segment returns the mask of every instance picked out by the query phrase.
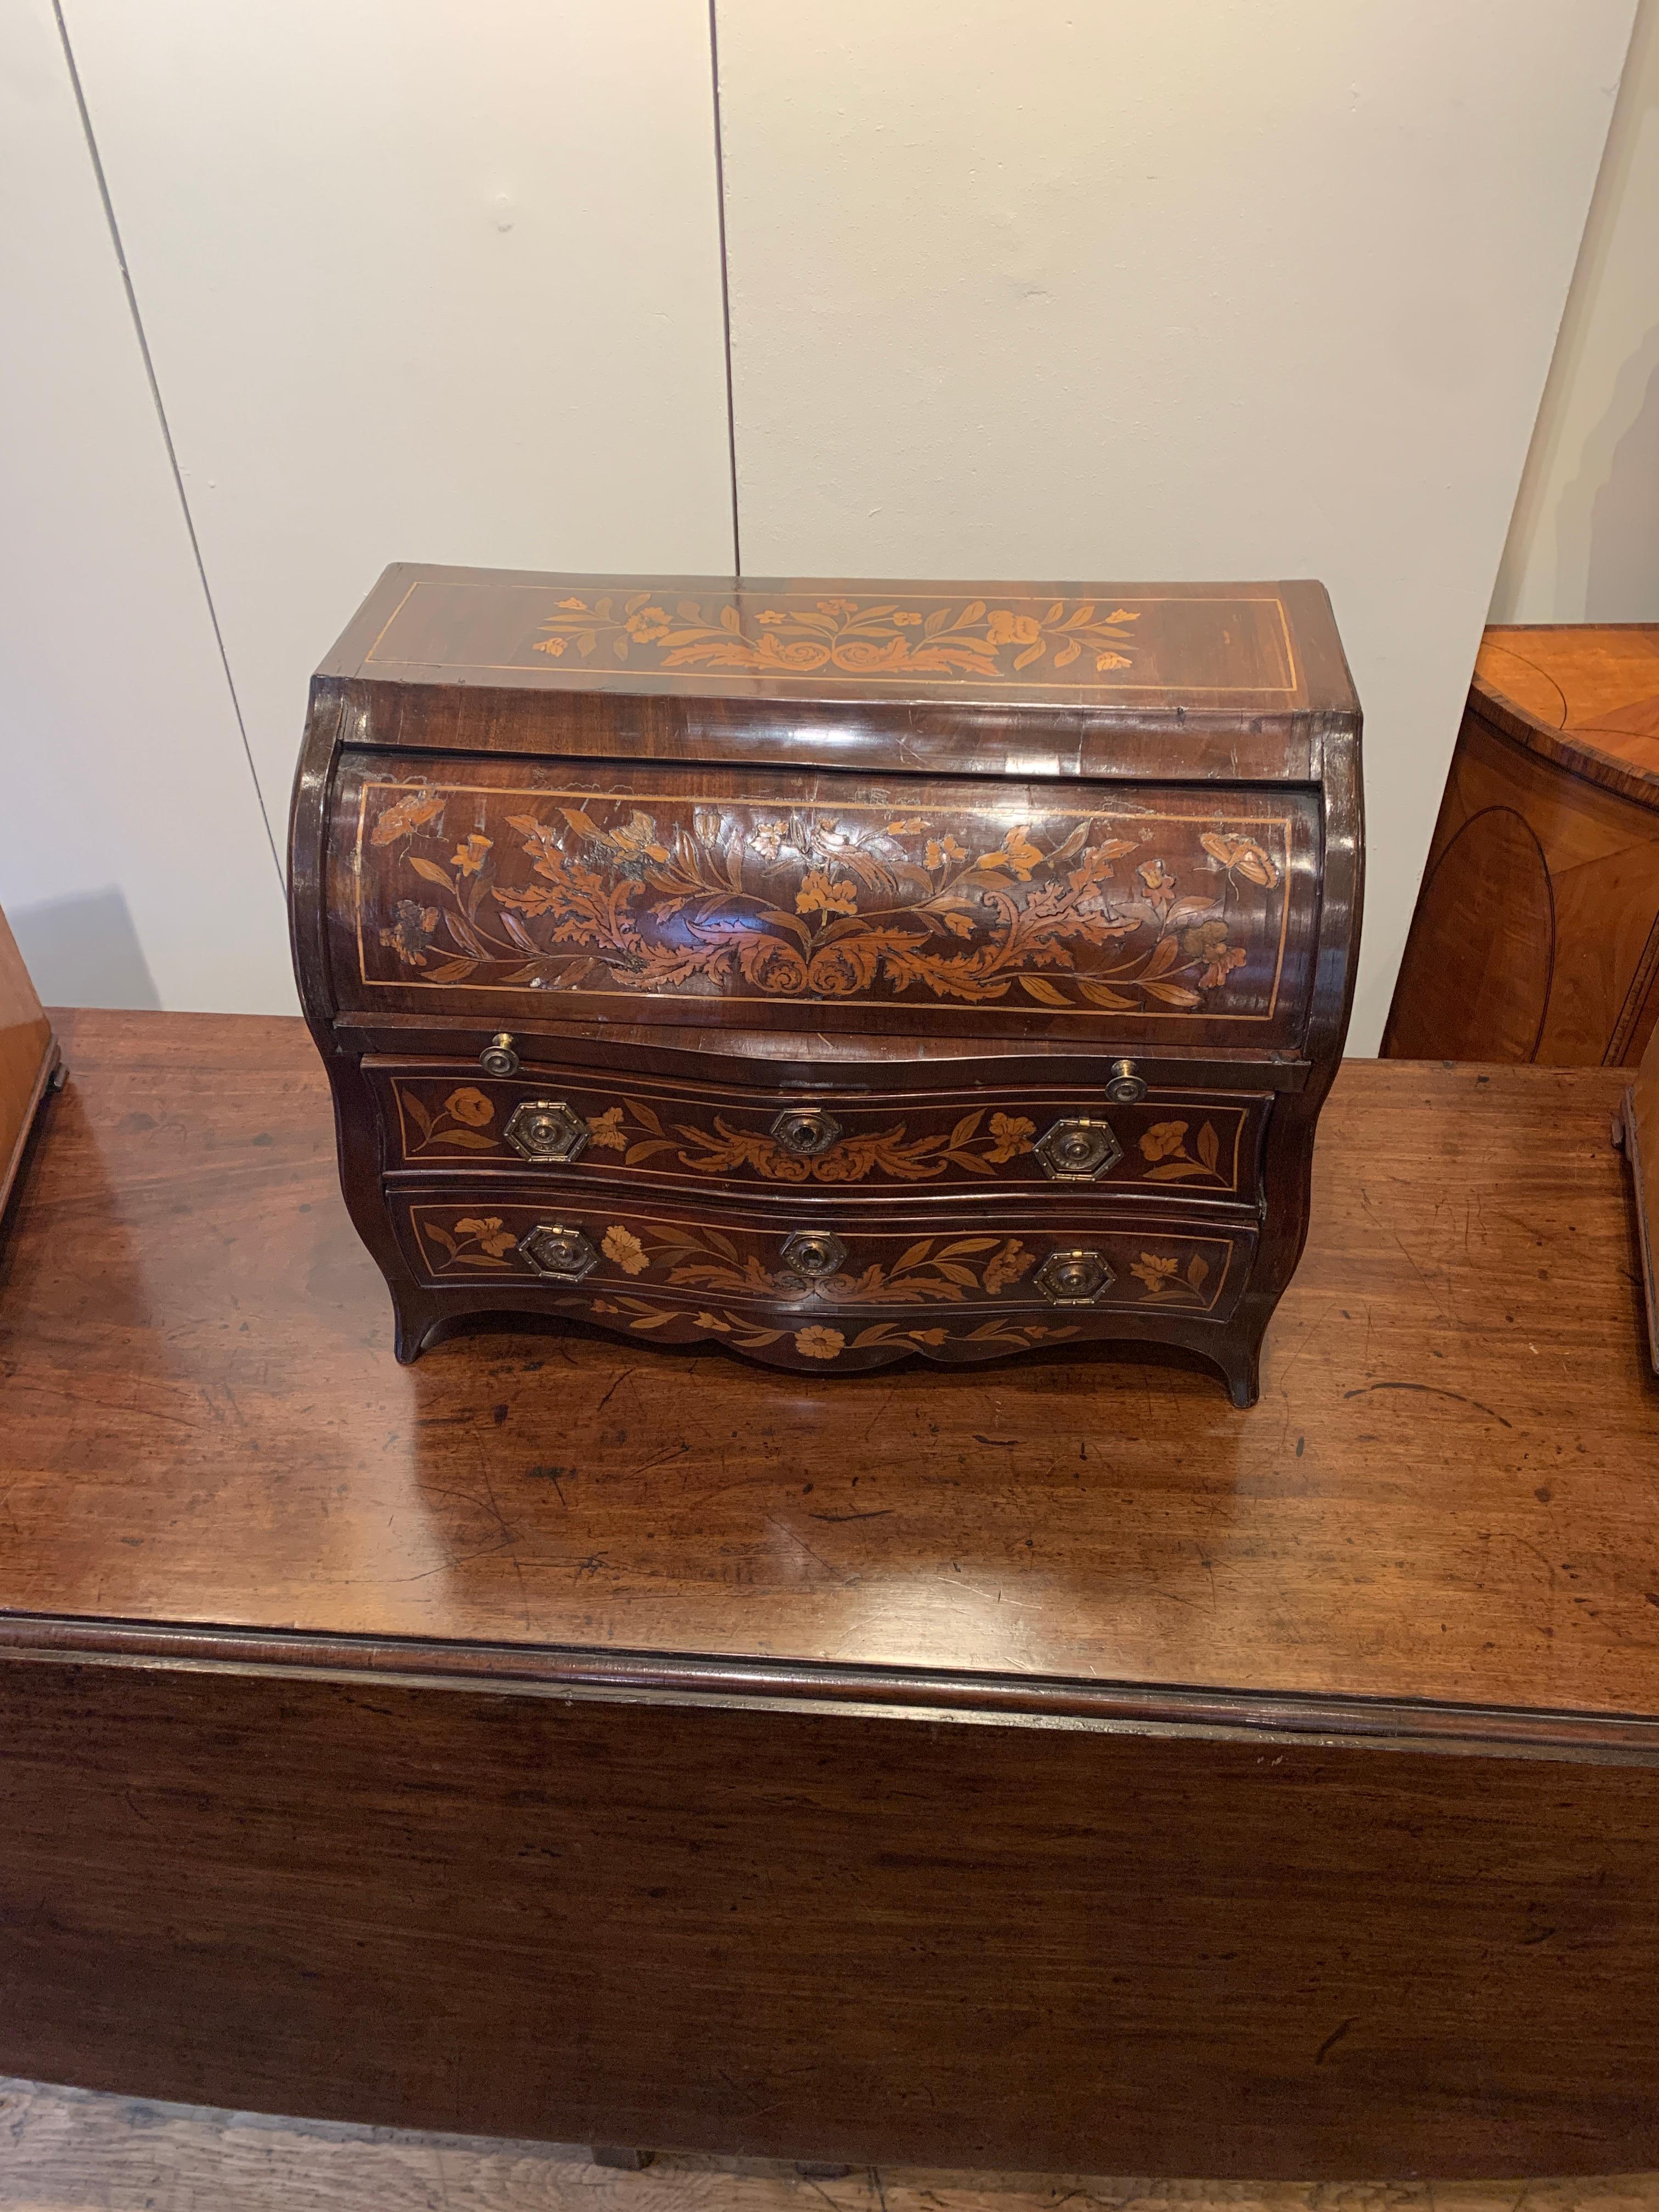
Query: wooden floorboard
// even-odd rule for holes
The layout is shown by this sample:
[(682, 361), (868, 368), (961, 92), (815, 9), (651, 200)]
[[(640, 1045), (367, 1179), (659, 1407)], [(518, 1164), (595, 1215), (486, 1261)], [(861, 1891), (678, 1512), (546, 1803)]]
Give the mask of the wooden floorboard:
[(1137, 2207), (1228, 2208), (1228, 2212), (1387, 2212), (1387, 2208), (1423, 2206), (1425, 2212), (1659, 2212), (1659, 2174), (1523, 2182), (1267, 2183), (948, 2172), (894, 2168), (809, 2176), (778, 2165), (659, 2154), (637, 2173), (594, 2165), (586, 2147), (483, 2142), (141, 2101), (0, 2077), (0, 2212), (1137, 2212)]

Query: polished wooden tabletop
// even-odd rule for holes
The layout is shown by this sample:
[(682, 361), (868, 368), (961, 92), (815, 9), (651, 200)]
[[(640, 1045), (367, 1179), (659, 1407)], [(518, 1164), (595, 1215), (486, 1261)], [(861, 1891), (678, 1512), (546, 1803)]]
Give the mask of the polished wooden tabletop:
[(1101, 1355), (821, 1381), (569, 1333), (494, 1331), (450, 1341), (408, 1370), (395, 1364), (385, 1291), (339, 1203), (324, 1078), (297, 1020), (78, 1013), (62, 1021), (70, 1082), (52, 1107), (0, 1245), (0, 1642), (44, 1633), (40, 1617), (762, 1660), (1002, 1680), (1160, 1685), (1608, 1715), (1659, 1716), (1659, 1384), (1647, 1370), (1626, 1171), (1609, 1133), (1625, 1073), (1358, 1062), (1344, 1067), (1321, 1127), (1310, 1249), (1269, 1335), (1261, 1405), (1242, 1414), (1197, 1364)]

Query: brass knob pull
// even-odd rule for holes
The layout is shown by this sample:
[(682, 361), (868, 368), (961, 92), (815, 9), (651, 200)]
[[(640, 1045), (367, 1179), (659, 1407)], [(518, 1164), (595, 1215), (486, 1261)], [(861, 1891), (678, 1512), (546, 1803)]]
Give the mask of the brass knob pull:
[(521, 1061), (514, 1048), (514, 1039), (511, 1033), (501, 1032), (495, 1034), (479, 1054), (479, 1064), (484, 1073), (499, 1078), (511, 1077), (519, 1072)]
[(1112, 1063), (1111, 1076), (1105, 1087), (1108, 1098), (1117, 1103), (1136, 1103), (1146, 1097), (1148, 1086), (1146, 1081), (1137, 1072), (1136, 1064), (1132, 1059), (1120, 1059)]
[(798, 1274), (812, 1281), (836, 1274), (847, 1257), (847, 1248), (838, 1237), (827, 1231), (801, 1231), (793, 1233), (781, 1246), (781, 1257), (786, 1266)]
[(503, 1133), (509, 1144), (526, 1159), (539, 1164), (573, 1164), (587, 1146), (592, 1131), (586, 1121), (563, 1101), (537, 1099), (520, 1102), (508, 1118)]
[(557, 1223), (537, 1224), (520, 1243), (519, 1251), (535, 1272), (547, 1279), (569, 1284), (578, 1283), (598, 1264), (599, 1253), (583, 1230)]
[(1099, 1251), (1085, 1248), (1052, 1252), (1038, 1267), (1033, 1279), (1038, 1290), (1053, 1303), (1062, 1305), (1085, 1305), (1094, 1303), (1115, 1280), (1113, 1271)]
[(841, 1125), (823, 1109), (813, 1107), (790, 1108), (780, 1114), (772, 1125), (771, 1135), (781, 1149), (798, 1157), (813, 1158), (830, 1151), (842, 1137)]
[(1123, 1158), (1122, 1149), (1109, 1121), (1080, 1115), (1057, 1121), (1036, 1142), (1034, 1149), (1043, 1170), (1051, 1179), (1077, 1182), (1097, 1181)]

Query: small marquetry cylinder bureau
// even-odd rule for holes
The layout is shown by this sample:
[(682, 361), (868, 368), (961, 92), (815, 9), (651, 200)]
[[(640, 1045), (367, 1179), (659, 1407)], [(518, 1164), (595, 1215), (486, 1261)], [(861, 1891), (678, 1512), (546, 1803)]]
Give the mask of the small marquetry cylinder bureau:
[(651, 1346), (701, 1343), (824, 1376), (912, 1357), (962, 1363), (1103, 1338), (1188, 1348), (1219, 1364), (1239, 1405), (1254, 1401), (1261, 1335), (1302, 1249), (1315, 1120), (1340, 1053), (1352, 989), (1362, 861), (1358, 710), (1325, 592), (1317, 583), (1141, 586), (593, 577), (400, 566), (388, 570), (315, 678), (292, 819), (293, 939), (307, 1015), (331, 1077), (346, 1202), (392, 1290), (399, 1357), (411, 1358), (458, 1316), (524, 1310), (579, 1318)]

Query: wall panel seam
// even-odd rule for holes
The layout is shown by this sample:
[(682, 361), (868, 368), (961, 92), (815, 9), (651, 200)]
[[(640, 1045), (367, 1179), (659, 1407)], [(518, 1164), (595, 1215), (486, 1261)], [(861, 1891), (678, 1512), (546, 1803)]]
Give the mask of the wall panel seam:
[(142, 362), (219, 657), (244, 756), (280, 886), (285, 892), (287, 878), (253, 759), (243, 713), (135, 289), (61, 1), (52, 0), (52, 8), (71, 88)]

